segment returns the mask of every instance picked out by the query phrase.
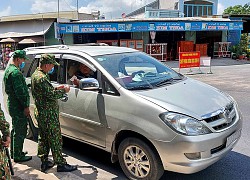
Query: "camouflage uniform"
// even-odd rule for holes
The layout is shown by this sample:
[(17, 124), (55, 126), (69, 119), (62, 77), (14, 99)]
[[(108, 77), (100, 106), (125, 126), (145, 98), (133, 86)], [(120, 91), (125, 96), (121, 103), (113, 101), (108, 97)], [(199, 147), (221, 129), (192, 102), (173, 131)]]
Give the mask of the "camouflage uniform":
[(16, 158), (20, 158), (24, 156), (24, 154), (23, 151), (22, 153), (24, 140), (27, 134), (27, 127), (28, 119), (24, 114), (24, 109), (28, 107), (29, 107), (30, 102), (30, 98), (27, 85), (26, 86), (25, 79), (19, 68), (14, 65), (15, 64), (10, 64), (5, 71), (4, 76), (5, 91), (8, 96), (8, 100), (7, 101), (9, 113), (12, 118), (12, 122), (11, 141), (12, 142), (11, 149), (11, 153), (12, 157)]
[[(48, 74), (44, 72), (39, 66), (32, 75), (31, 78), (31, 85), (32, 95), (34, 99), (36, 107), (35, 110), (35, 116), (38, 122), (39, 131), (38, 148), (38, 155), (41, 159), (42, 163), (48, 160), (48, 155), (51, 148), (54, 163), (58, 165), (62, 165), (66, 164), (66, 160), (62, 157), (62, 138), (60, 125), (59, 118), (59, 107), (57, 99), (62, 98), (65, 93), (65, 89), (58, 90), (52, 86), (51, 82), (50, 82)], [(54, 56), (46, 55), (42, 55), (40, 63), (58, 65), (54, 59)]]
[[(3, 147), (1, 147), (0, 150), (0, 177), (1, 179), (5, 179), (7, 180), (11, 179), (10, 172), (8, 165), (8, 159), (5, 153), (5, 151), (3, 151)], [(0, 129), (3, 135), (3, 137), (9, 136), (10, 135), (9, 128), (9, 124), (5, 119), (4, 114), (0, 106)]]

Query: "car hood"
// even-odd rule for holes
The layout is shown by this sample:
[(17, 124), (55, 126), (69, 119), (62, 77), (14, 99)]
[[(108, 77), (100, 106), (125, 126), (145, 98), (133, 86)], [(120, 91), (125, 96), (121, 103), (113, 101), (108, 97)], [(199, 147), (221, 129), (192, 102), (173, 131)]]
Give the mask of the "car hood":
[(136, 91), (135, 93), (141, 97), (150, 101), (164, 108), (168, 111), (177, 112), (191, 116), (200, 119), (205, 115), (216, 111), (224, 107), (231, 102), (230, 96), (215, 88), (211, 86), (196, 80), (190, 78), (186, 78), (185, 80), (166, 86), (164, 86), (150, 90), (144, 91)]

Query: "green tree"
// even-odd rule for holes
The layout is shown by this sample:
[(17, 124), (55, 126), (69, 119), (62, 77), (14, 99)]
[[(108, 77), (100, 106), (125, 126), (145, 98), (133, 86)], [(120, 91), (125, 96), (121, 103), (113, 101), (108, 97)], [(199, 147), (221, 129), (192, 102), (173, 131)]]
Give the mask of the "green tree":
[(250, 14), (250, 4), (245, 4), (244, 6), (240, 5), (232, 6), (229, 7), (224, 10), (223, 14), (227, 14), (232, 15), (232, 14), (237, 15), (241, 14), (243, 15)]
[[(230, 15), (249, 15), (250, 13), (250, 3), (248, 3), (242, 6), (242, 5), (231, 6), (225, 9), (223, 13), (223, 14)], [(231, 47), (231, 51), (237, 56), (242, 54), (246, 54), (248, 51), (248, 34), (246, 33), (242, 34), (241, 33), (241, 38), (239, 44), (236, 45)]]

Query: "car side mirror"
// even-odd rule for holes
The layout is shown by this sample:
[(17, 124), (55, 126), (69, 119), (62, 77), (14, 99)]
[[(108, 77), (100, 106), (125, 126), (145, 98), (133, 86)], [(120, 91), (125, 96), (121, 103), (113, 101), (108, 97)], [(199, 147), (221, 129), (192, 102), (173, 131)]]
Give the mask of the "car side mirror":
[(93, 78), (84, 78), (80, 80), (79, 83), (79, 88), (82, 90), (99, 90), (99, 81), (98, 83), (97, 79)]

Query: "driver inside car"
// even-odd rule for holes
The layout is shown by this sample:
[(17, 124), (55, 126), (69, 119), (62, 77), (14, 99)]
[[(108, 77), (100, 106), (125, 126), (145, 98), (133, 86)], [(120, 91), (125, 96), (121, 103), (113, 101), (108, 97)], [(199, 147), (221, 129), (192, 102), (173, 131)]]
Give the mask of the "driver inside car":
[(95, 74), (94, 73), (90, 68), (85, 65), (81, 63), (79, 66), (78, 71), (76, 71), (72, 78), (69, 80), (73, 82), (73, 84), (77, 86), (78, 87), (79, 87), (79, 83), (81, 79), (86, 78), (95, 78)]

